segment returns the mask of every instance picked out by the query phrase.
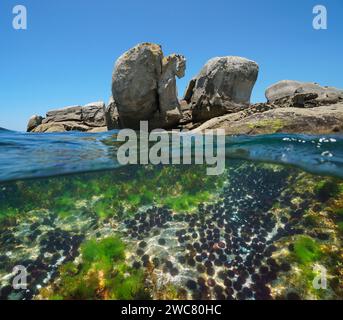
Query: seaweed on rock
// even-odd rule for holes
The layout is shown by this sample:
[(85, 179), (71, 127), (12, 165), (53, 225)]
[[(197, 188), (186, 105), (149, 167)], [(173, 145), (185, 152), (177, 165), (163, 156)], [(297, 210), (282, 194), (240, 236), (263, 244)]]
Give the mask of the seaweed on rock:
[(149, 298), (149, 294), (145, 287), (145, 278), (142, 270), (138, 270), (128, 266), (125, 261), (125, 244), (116, 236), (103, 239), (99, 241), (91, 239), (84, 243), (81, 247), (81, 253), (82, 261), (79, 265), (73, 262), (66, 263), (60, 267), (60, 279), (52, 285), (50, 289), (44, 289), (40, 292), (43, 298), (54, 299), (81, 299), (85, 300), (92, 299), (122, 299), (127, 300), (136, 299)]
[(296, 258), (299, 263), (304, 264), (310, 263), (319, 260), (321, 256), (321, 252), (320, 247), (312, 238), (305, 236), (301, 236), (295, 241), (294, 246), (294, 253)]

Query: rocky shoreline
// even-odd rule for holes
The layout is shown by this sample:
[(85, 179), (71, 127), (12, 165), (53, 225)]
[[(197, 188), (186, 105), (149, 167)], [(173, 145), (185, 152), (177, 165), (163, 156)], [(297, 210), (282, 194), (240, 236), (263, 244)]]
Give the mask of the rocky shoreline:
[(250, 104), (250, 97), (259, 72), (259, 67), (256, 62), (240, 57), (217, 57), (208, 61), (197, 76), (191, 80), (181, 101), (178, 99), (176, 79), (184, 76), (186, 68), (186, 58), (175, 53), (165, 57), (160, 46), (152, 43), (141, 43), (123, 54), (116, 62), (112, 78), (112, 94), (107, 105), (103, 102), (95, 102), (82, 106), (72, 106), (47, 112), (45, 117), (34, 115), (28, 121), (27, 132), (63, 132), (67, 131), (98, 132), (126, 128), (139, 129), (139, 121), (148, 121), (150, 130), (158, 128), (169, 129), (186, 129), (200, 132), (206, 129), (224, 129), (227, 135), (286, 133), (326, 134), (343, 132), (343, 90), (332, 87), (322, 86), (315, 83), (306, 83), (290, 80), (284, 80), (270, 86), (265, 92), (267, 103)]

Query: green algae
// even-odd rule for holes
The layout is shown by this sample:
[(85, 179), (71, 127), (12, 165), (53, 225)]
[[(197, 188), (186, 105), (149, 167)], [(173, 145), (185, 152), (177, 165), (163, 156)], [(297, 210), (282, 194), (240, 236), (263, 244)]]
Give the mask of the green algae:
[(249, 128), (254, 130), (255, 129), (266, 130), (270, 133), (275, 133), (277, 132), (285, 126), (285, 122), (280, 119), (276, 119), (274, 120), (262, 120), (255, 122), (257, 123), (252, 123), (248, 124), (248, 126)]
[(60, 278), (57, 284), (50, 291), (44, 290), (41, 292), (42, 296), (52, 300), (71, 299), (71, 300), (78, 299), (86, 300), (95, 299), (119, 299), (128, 300), (146, 298), (150, 298), (145, 289), (144, 276), (143, 271), (134, 269), (126, 264), (125, 259), (125, 244), (116, 236), (112, 236), (98, 241), (94, 239), (86, 241), (81, 247), (81, 252), (82, 262), (78, 265), (73, 262), (69, 262), (63, 265), (59, 268)]
[(111, 265), (113, 261), (122, 261), (125, 257), (125, 246), (123, 242), (119, 238), (115, 237), (109, 237), (111, 238), (106, 238), (99, 242), (95, 240), (90, 240), (81, 246), (82, 255), (84, 262), (90, 264), (99, 262), (102, 268), (105, 265)]
[(175, 211), (192, 210), (196, 208), (198, 204), (211, 200), (218, 191), (223, 186), (224, 176), (206, 176), (206, 166), (193, 167), (189, 166), (147, 166), (145, 167), (135, 167), (129, 172), (123, 170), (103, 173), (85, 174), (74, 177), (59, 177), (34, 181), (19, 182), (11, 196), (17, 199), (23, 199), (20, 203), (5, 201), (0, 201), (0, 217), (4, 218), (39, 208), (49, 209), (64, 218), (77, 213), (79, 209), (76, 204), (81, 201), (87, 201), (90, 210), (102, 219), (113, 217), (122, 218), (126, 215), (135, 214), (137, 210), (143, 206), (156, 205), (167, 205)]
[(321, 251), (319, 245), (311, 238), (307, 236), (301, 236), (295, 241), (294, 246), (294, 251), (296, 258), (299, 263), (304, 264), (310, 263), (318, 260), (321, 256)]

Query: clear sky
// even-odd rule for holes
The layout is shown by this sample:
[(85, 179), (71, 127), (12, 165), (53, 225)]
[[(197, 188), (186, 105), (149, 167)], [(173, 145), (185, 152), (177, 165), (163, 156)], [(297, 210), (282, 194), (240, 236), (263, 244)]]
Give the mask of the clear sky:
[[(25, 131), (28, 118), (34, 114), (44, 115), (50, 109), (101, 100), (108, 101), (110, 94), (112, 69), (115, 61), (123, 52), (140, 42), (154, 42), (162, 45), (165, 54), (176, 53), (184, 54), (187, 59), (186, 77), (178, 82), (180, 96), (191, 77), (195, 76), (207, 60), (215, 56), (236, 55), (254, 60), (260, 65), (260, 73), (252, 97), (253, 102), (265, 101), (264, 91), (270, 84), (283, 79), (291, 79), (314, 82), (343, 88), (343, 0), (179, 0), (167, 1), (157, 0), (0, 0), (0, 127)], [(28, 30), (20, 31), (12, 29), (13, 7), (19, 4), (27, 6)], [(312, 28), (313, 7), (318, 4), (325, 5), (328, 11), (328, 30), (318, 30)]]

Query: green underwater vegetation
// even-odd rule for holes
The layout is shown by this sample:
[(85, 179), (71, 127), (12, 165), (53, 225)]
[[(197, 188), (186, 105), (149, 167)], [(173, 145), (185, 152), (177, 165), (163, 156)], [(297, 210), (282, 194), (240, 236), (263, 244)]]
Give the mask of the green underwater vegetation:
[(295, 241), (294, 246), (294, 253), (296, 258), (299, 263), (304, 264), (310, 263), (319, 260), (321, 256), (321, 252), (320, 247), (312, 238), (304, 236), (301, 236)]
[(99, 240), (92, 239), (85, 242), (81, 247), (81, 253), (82, 261), (79, 265), (73, 262), (69, 262), (61, 266), (59, 270), (60, 274), (60, 279), (58, 284), (48, 289), (42, 290), (41, 294), (43, 298), (54, 300), (65, 299), (77, 300), (106, 299), (127, 300), (149, 298), (148, 292), (146, 290), (144, 280), (144, 272), (130, 267), (125, 261), (125, 245), (117, 236), (113, 236)]
[[(241, 252), (241, 246), (233, 243), (239, 236), (242, 242), (251, 240), (257, 235), (261, 242), (265, 240), (269, 223), (281, 235), (272, 239), (272, 244), (275, 248), (264, 257), (266, 251), (262, 251), (250, 262), (260, 261), (262, 270), (268, 273), (258, 276), (270, 279), (253, 298), (279, 298), (298, 297), (304, 299), (335, 299), (343, 297), (341, 281), (342, 275), (343, 182), (335, 178), (311, 175), (302, 171), (273, 164), (239, 162), (234, 166), (228, 166), (225, 173), (220, 176), (207, 176), (203, 166), (154, 166), (122, 168), (117, 170), (3, 184), (0, 195), (0, 243), (4, 243), (8, 251), (27, 246), (34, 246), (32, 251), (40, 263), (29, 261), (34, 259), (24, 250), (18, 254), (19, 261), (24, 255), (30, 268), (45, 264), (56, 256), (56, 251), (64, 250), (65, 261), (55, 265), (58, 274), (41, 288), (34, 298), (55, 300), (94, 299), (211, 299), (222, 296), (218, 287), (231, 282), (218, 279), (214, 268), (228, 268), (218, 259), (203, 267), (200, 253), (208, 255), (214, 250), (219, 250), (221, 258), (226, 250), (235, 256), (250, 249), (250, 245)], [(184, 283), (179, 280), (190, 272), (200, 272), (194, 276), (217, 281), (216, 291), (192, 292), (193, 282)], [(313, 269), (317, 265), (323, 265), (328, 271), (328, 290), (313, 289), (313, 279), (319, 274)], [(1, 266), (9, 264), (10, 259), (0, 252), (0, 276)], [(261, 228), (258, 232), (255, 226), (249, 227), (250, 217), (257, 219), (254, 223)], [(245, 223), (244, 232), (233, 236), (235, 228), (240, 228)], [(214, 247), (201, 246), (201, 241), (209, 240)], [(226, 221), (230, 221), (231, 228), (226, 231)], [(16, 238), (27, 240), (23, 245)], [(247, 298), (243, 294), (232, 298)], [(214, 243), (218, 234), (221, 241)], [(69, 241), (66, 249), (64, 238)], [(38, 271), (37, 279), (43, 279)], [(71, 241), (75, 236), (79, 241)], [(233, 245), (225, 247), (226, 242)], [(256, 251), (261, 249), (257, 243)]]
[[(148, 166), (141, 170), (137, 167), (132, 166), (129, 172), (120, 169), (104, 174), (89, 173), (71, 179), (67, 176), (33, 181), (28, 181), (24, 183), (19, 182), (15, 189), (4, 187), (3, 195), (7, 201), (0, 201), (0, 220), (17, 215), (24, 212), (28, 212), (38, 207), (50, 209), (62, 217), (75, 214), (78, 210), (76, 203), (83, 200), (93, 201), (92, 210), (102, 219), (116, 216), (122, 218), (126, 215), (134, 214), (140, 207), (154, 204), (159, 205), (167, 205), (177, 212), (194, 210), (201, 203), (211, 200), (223, 185), (223, 176), (209, 176), (205, 174), (206, 166), (168, 166), (160, 167)], [(24, 199), (19, 203), (10, 199)]]

